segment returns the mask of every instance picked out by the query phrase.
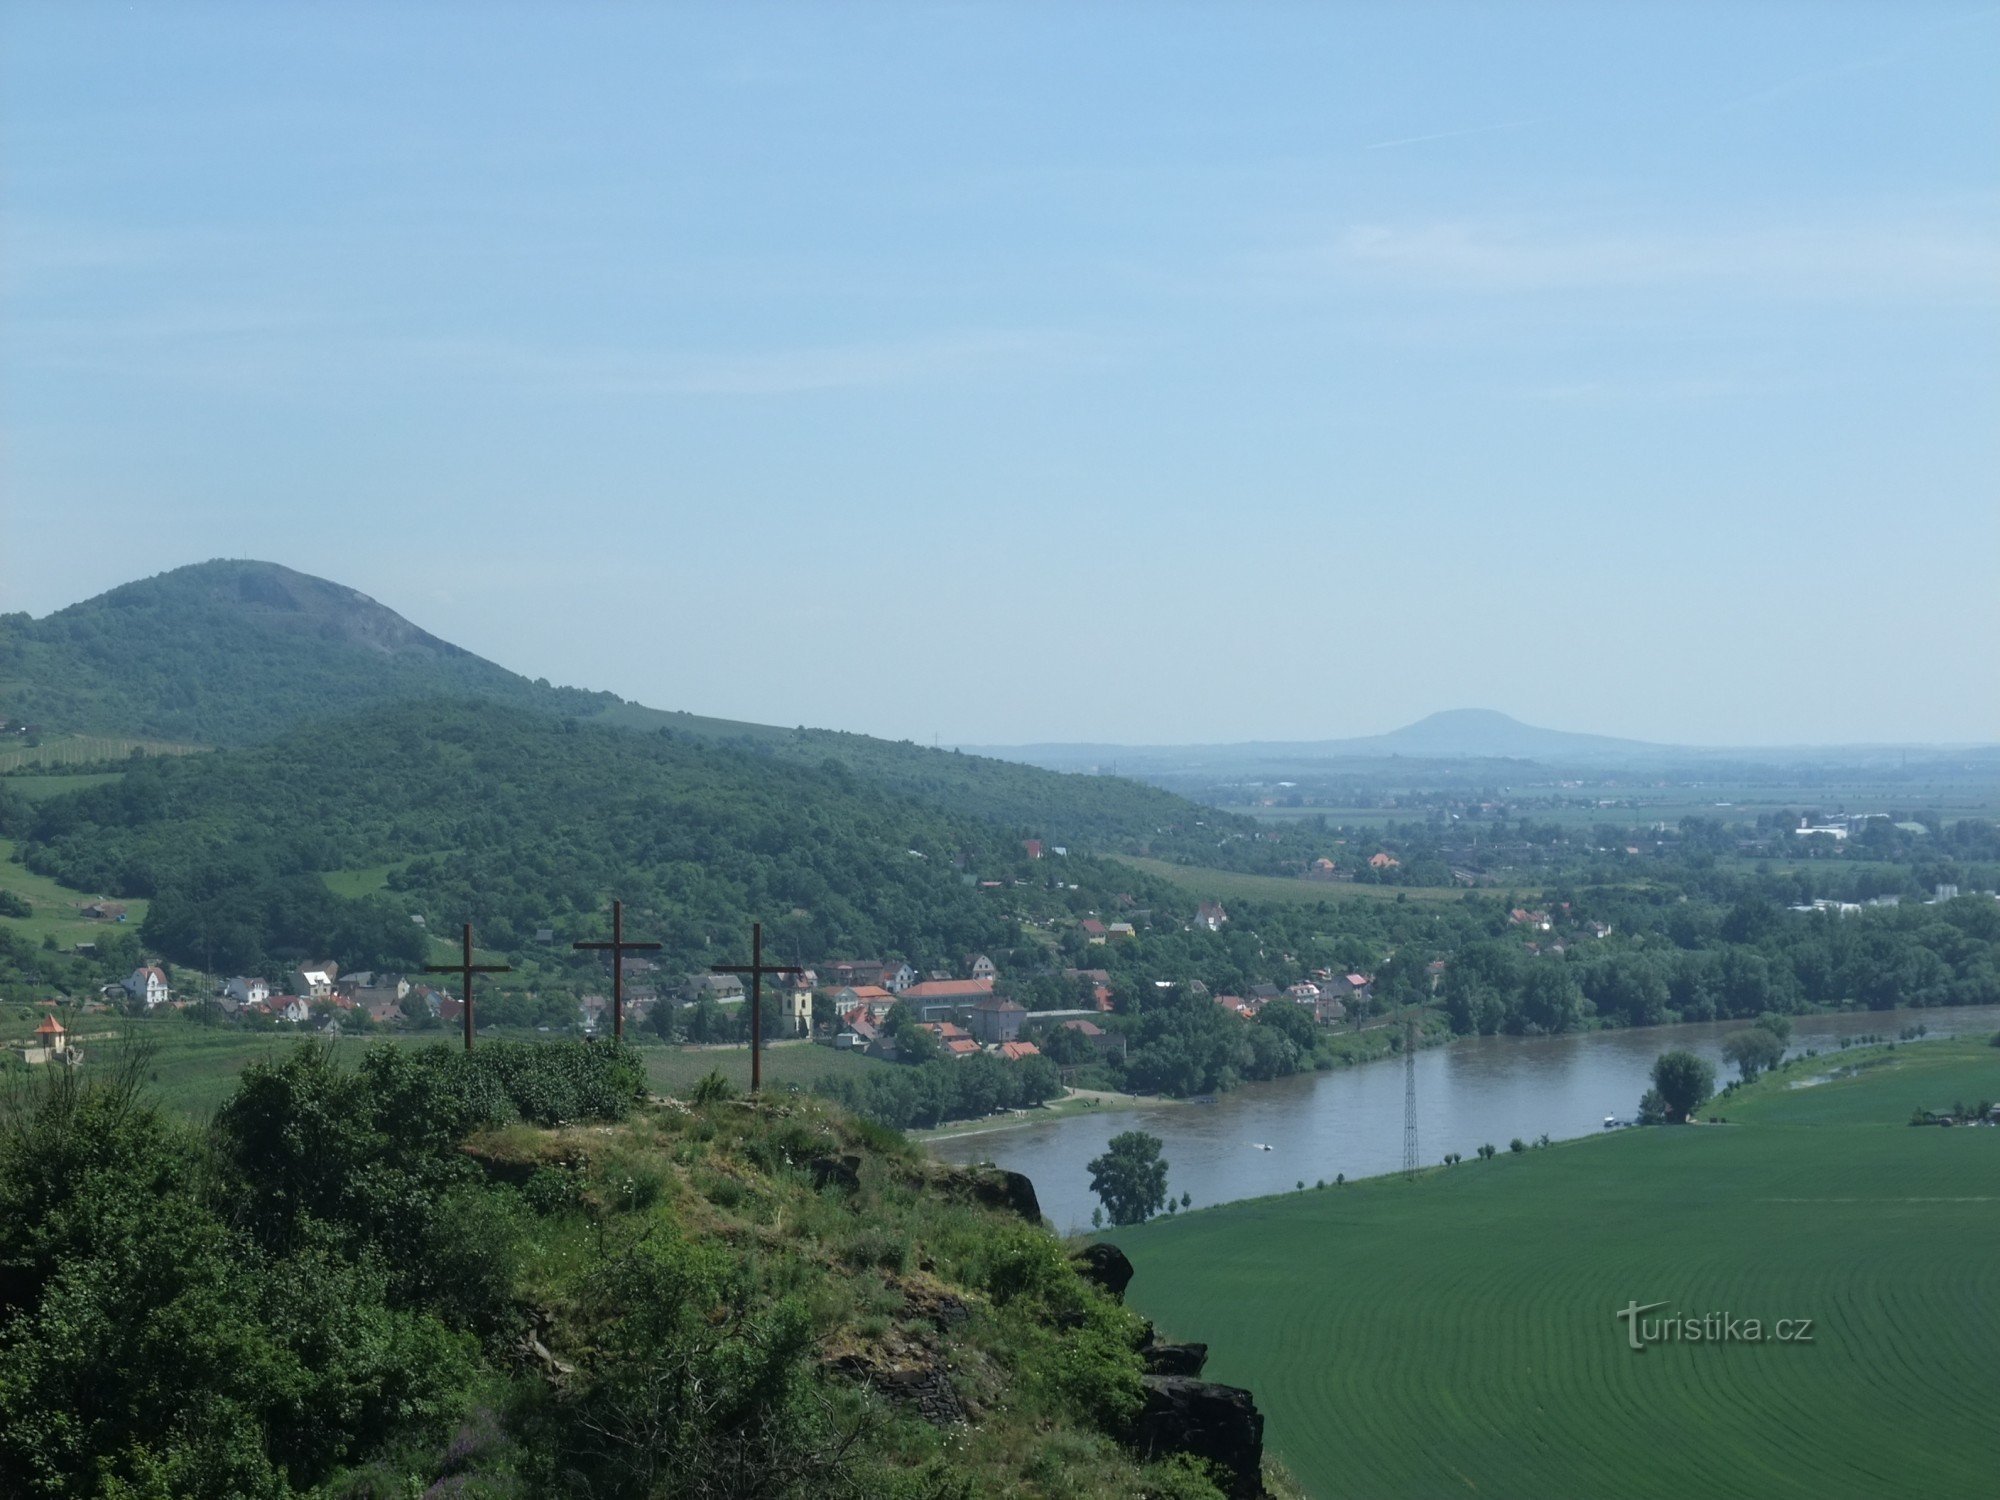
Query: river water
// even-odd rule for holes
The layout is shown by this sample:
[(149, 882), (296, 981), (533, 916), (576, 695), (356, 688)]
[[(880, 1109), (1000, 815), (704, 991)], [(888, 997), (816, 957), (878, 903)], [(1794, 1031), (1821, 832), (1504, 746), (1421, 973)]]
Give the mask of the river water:
[[(1189, 1193), (1196, 1207), (1292, 1190), (1297, 1182), (1372, 1175), (1400, 1169), (1403, 1152), (1405, 1070), (1400, 1056), (1358, 1066), (1247, 1085), (1205, 1104), (1165, 1103), (1087, 1113), (936, 1140), (930, 1148), (939, 1158), (957, 1163), (994, 1162), (1032, 1177), (1045, 1213), (1061, 1231), (1086, 1230), (1094, 1206), (1086, 1163), (1122, 1130), (1143, 1129), (1163, 1139), (1172, 1195)], [(1599, 1131), (1606, 1115), (1628, 1120), (1635, 1114), (1655, 1057), (1674, 1046), (1687, 1048), (1715, 1062), (1719, 1082), (1735, 1074), (1721, 1059), (1721, 1039), (1745, 1024), (1734, 1021), (1529, 1038), (1471, 1038), (1419, 1052), (1415, 1069), (1420, 1162), (1436, 1165), (1448, 1150), (1471, 1156), (1483, 1141), (1505, 1150), (1511, 1138), (1570, 1138)], [(1922, 1023), (1932, 1037), (2000, 1030), (2000, 1006), (1793, 1016), (1793, 1056), (1809, 1047), (1836, 1053), (1839, 1036), (1896, 1033)]]

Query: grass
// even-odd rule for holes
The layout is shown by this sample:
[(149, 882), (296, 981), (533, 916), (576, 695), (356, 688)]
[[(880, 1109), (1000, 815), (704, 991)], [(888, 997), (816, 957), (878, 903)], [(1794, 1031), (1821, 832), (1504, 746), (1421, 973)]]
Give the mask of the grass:
[[(746, 1046), (709, 1048), (647, 1047), (642, 1050), (650, 1083), (658, 1093), (685, 1094), (707, 1073), (718, 1070), (742, 1092), (749, 1087), (750, 1055)], [(763, 1080), (766, 1090), (811, 1089), (818, 1081), (831, 1076), (854, 1076), (857, 1072), (895, 1066), (857, 1054), (808, 1043), (767, 1047), (763, 1062)]]
[[(2000, 1095), (2000, 1049), (1963, 1040), (1898, 1046), (1891, 1062), (1842, 1081), (1795, 1089), (1799, 1068), (1719, 1102), (1731, 1126), (1629, 1131), (1481, 1162), (1196, 1212), (1117, 1234), (1138, 1269), (1129, 1300), (1172, 1333), (1211, 1342), (1210, 1377), (1252, 1387), (1269, 1418), (1268, 1439), (1310, 1493), (1321, 1495), (1731, 1497), (1759, 1500), (1965, 1493), (1990, 1489), (1991, 1357), (2000, 1344), (2000, 1264), (1987, 1252), (2000, 1233), (2000, 1130), (1909, 1128), (1912, 1102)], [(1631, 1351), (1615, 1308), (1666, 1300), (1660, 1314), (1815, 1319), (1812, 1343), (1681, 1343)], [(1830, 1068), (1864, 1060), (1851, 1052), (1825, 1060)]]
[(15, 846), (12, 840), (0, 839), (0, 888), (25, 898), (33, 908), (33, 915), (23, 918), (0, 917), (0, 925), (38, 945), (51, 934), (65, 950), (80, 942), (89, 942), (112, 931), (136, 930), (145, 918), (148, 903), (143, 899), (121, 900), (128, 912), (127, 921), (122, 925), (83, 917), (79, 908), (93, 897), (89, 894), (71, 890), (14, 862)]
[[(1354, 900), (1393, 901), (1403, 896), (1414, 902), (1440, 903), (1461, 900), (1468, 892), (1461, 888), (1385, 886), (1247, 874), (1180, 865), (1166, 861), (1136, 856), (1114, 855), (1123, 863), (1165, 880), (1197, 896), (1210, 899), (1246, 899), (1287, 902), (1305, 905)], [(1536, 894), (1531, 891), (1518, 891), (1523, 898)]]
[(6, 778), (6, 787), (26, 801), (34, 803), (70, 792), (77, 791), (119, 780), (124, 772), (94, 772), (71, 774), (44, 774), (13, 776)]

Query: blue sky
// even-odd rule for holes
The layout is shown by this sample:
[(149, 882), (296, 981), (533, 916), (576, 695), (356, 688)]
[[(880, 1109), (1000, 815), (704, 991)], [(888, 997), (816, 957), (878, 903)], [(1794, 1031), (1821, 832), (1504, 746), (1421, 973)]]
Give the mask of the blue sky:
[(1378, 732), (1442, 707), (1491, 706), (1561, 728), (1709, 743), (2000, 738), (2000, 114), (1992, 103), (2000, 7), (1906, 4), (1049, 6), (15, 5), (0, 20), (0, 606), (42, 613), (133, 577), (213, 556), (260, 556), (355, 585), (432, 630), (521, 671), (697, 712), (964, 743), (1313, 737)]

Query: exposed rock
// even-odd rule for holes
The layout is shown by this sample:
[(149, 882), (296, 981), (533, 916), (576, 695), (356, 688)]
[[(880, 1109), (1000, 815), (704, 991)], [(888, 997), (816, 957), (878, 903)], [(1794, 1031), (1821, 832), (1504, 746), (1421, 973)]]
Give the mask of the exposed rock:
[(889, 1366), (875, 1363), (860, 1355), (850, 1354), (829, 1362), (828, 1369), (867, 1385), (894, 1403), (914, 1409), (922, 1417), (938, 1426), (963, 1425), (969, 1420), (965, 1405), (950, 1382), (948, 1370), (940, 1358), (928, 1363)]
[(850, 1192), (858, 1190), (860, 1185), (859, 1173), (862, 1162), (861, 1156), (849, 1153), (838, 1157), (822, 1156), (813, 1158), (808, 1164), (816, 1190), (836, 1186)]
[(1208, 1347), (1205, 1343), (1160, 1343), (1149, 1340), (1139, 1351), (1147, 1373), (1155, 1375), (1192, 1377), (1200, 1375), (1207, 1359)]
[(1148, 1460), (1183, 1451), (1217, 1465), (1231, 1500), (1262, 1500), (1266, 1493), (1261, 1480), (1263, 1417), (1248, 1390), (1176, 1375), (1143, 1376), (1147, 1399), (1135, 1426), (1135, 1445)]
[(947, 1192), (993, 1208), (1013, 1213), (1030, 1223), (1039, 1225), (1043, 1220), (1038, 1198), (1031, 1179), (1022, 1174), (994, 1166), (958, 1169), (937, 1180)]
[(1124, 1292), (1134, 1275), (1132, 1263), (1117, 1246), (1105, 1243), (1093, 1243), (1076, 1252), (1074, 1260), (1079, 1275), (1099, 1286), (1115, 1300), (1122, 1302)]

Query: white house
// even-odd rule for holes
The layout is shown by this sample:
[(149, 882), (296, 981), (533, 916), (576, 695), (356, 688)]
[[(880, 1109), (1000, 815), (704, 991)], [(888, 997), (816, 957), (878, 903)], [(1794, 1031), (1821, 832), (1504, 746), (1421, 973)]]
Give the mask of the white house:
[(154, 966), (146, 966), (135, 970), (123, 983), (124, 990), (135, 1000), (142, 1000), (149, 1010), (166, 1003), (170, 998), (170, 989), (167, 979), (162, 970)]
[(230, 979), (225, 988), (225, 994), (239, 1005), (247, 1005), (261, 1002), (269, 998), (271, 991), (268, 982), (262, 978), (238, 976)]
[(969, 964), (968, 977), (975, 980), (993, 981), (997, 976), (996, 967), (988, 956), (981, 954), (973, 956)]
[(264, 1007), (274, 1019), (294, 1023), (304, 1023), (309, 1017), (310, 1011), (308, 1001), (303, 997), (296, 995), (272, 995), (263, 1002)]

